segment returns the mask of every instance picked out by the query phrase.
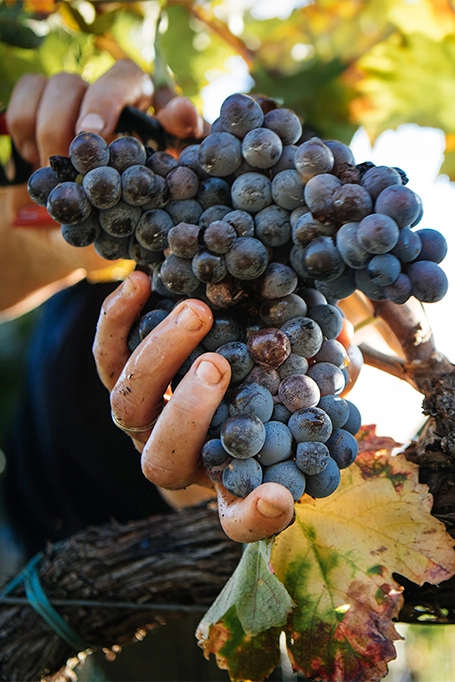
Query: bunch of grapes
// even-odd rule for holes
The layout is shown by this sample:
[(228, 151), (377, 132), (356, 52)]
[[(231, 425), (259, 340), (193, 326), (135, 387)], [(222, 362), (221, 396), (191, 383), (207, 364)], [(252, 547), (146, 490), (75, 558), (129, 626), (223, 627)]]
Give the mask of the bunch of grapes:
[(434, 229), (414, 229), (422, 217), (422, 202), (408, 186), (402, 169), (355, 162), (351, 149), (337, 140), (303, 139), (301, 121), (293, 111), (239, 93), (226, 98), (208, 136), (199, 144), (188, 145), (178, 157), (148, 148), (132, 136), (119, 137), (109, 144), (96, 134), (80, 133), (71, 144), (68, 158), (51, 158), (51, 167), (37, 170), (29, 180), (29, 193), (61, 226), (63, 237), (73, 246), (93, 246), (106, 259), (129, 258), (151, 273), (154, 308), (142, 316), (130, 333), (129, 344), (131, 351), (185, 296), (202, 299), (213, 309), (214, 326), (177, 374), (177, 384), (197, 356), (205, 351), (217, 351), (229, 361), (232, 372), (230, 387), (213, 420), (201, 455), (208, 475), (242, 498), (263, 482), (274, 481), (287, 486), (297, 501), (305, 491), (314, 497), (326, 497), (339, 485), (340, 470), (352, 464), (357, 454), (356, 433), (360, 426), (360, 414), (353, 404), (341, 396), (347, 387), (349, 356), (340, 339), (344, 315), (336, 303), (358, 289), (371, 299), (405, 303), (412, 295), (424, 302), (439, 301), (447, 291), (447, 277), (439, 265), (448, 250), (444, 237)]

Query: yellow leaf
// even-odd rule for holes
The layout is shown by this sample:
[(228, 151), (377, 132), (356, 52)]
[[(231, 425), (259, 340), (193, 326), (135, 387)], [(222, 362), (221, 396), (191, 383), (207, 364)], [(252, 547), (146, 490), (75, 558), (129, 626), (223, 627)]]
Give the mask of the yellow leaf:
[(453, 541), (443, 525), (431, 515), (432, 499), (427, 487), (418, 483), (418, 468), (402, 455), (392, 456), (391, 451), (397, 444), (390, 439), (377, 439), (373, 427), (365, 427), (359, 435), (361, 451), (353, 465), (343, 471), (339, 489), (330, 497), (314, 500), (305, 495), (296, 507), (296, 522), (277, 538), (272, 555), (272, 561), (277, 575), (283, 582), (297, 606), (291, 614), (286, 627), (290, 654), (296, 668), (312, 679), (336, 682), (380, 680), (387, 672), (387, 662), (395, 658), (394, 640), (399, 638), (393, 622), (403, 603), (402, 588), (391, 575), (397, 573), (420, 585), (426, 582), (436, 585), (455, 574), (455, 557)]

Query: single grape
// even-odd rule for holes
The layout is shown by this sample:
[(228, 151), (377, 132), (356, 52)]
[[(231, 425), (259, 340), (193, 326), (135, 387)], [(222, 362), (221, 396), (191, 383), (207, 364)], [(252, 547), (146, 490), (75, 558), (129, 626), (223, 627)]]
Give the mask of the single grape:
[(93, 169), (86, 173), (83, 179), (82, 183), (86, 196), (93, 206), (99, 209), (108, 209), (113, 207), (120, 201), (122, 194), (121, 176), (117, 170), (109, 166), (102, 166)]
[(400, 228), (398, 242), (390, 252), (398, 258), (399, 258), (402, 263), (410, 262), (417, 259), (422, 249), (422, 242), (418, 234), (418, 231), (414, 231), (407, 227)]
[(247, 345), (250, 355), (254, 362), (260, 365), (275, 369), (281, 365), (291, 353), (291, 346), (289, 338), (284, 332), (277, 328), (267, 328), (261, 329), (251, 334), (248, 339)]
[(143, 213), (138, 221), (135, 232), (136, 240), (145, 248), (152, 250), (159, 250), (168, 247), (168, 233), (173, 226), (173, 221), (167, 212), (161, 209), (153, 209)]
[(366, 171), (361, 180), (360, 183), (369, 193), (374, 201), (382, 191), (388, 187), (394, 185), (401, 185), (402, 183), (401, 177), (397, 170), (391, 167), (385, 166), (375, 166)]
[(142, 340), (159, 324), (167, 317), (168, 313), (167, 311), (160, 309), (155, 309), (148, 312), (143, 315), (139, 322), (138, 329), (139, 338)]
[(274, 165), (279, 159), (282, 152), (283, 144), (279, 136), (273, 130), (260, 127), (247, 132), (242, 141), (241, 150), (244, 158), (253, 168), (267, 169)]
[(326, 297), (327, 300), (333, 301), (337, 301), (347, 297), (354, 293), (357, 287), (354, 273), (355, 271), (347, 267), (340, 276), (334, 279), (329, 281), (315, 280), (314, 285), (317, 290)]
[(113, 140), (109, 145), (109, 165), (115, 169), (121, 174), (127, 167), (135, 165), (145, 165), (147, 158), (145, 147), (140, 140), (132, 136), (122, 136)]
[(88, 218), (91, 212), (92, 208), (81, 185), (77, 183), (68, 181), (59, 184), (51, 190), (48, 197), (47, 206), (48, 213), (57, 223), (68, 225), (75, 225), (84, 221)]
[(132, 235), (137, 225), (142, 214), (141, 208), (137, 206), (132, 206), (120, 200), (114, 207), (99, 211), (99, 219), (101, 227), (110, 235), (116, 237), (124, 237)]
[(72, 246), (77, 247), (84, 247), (93, 244), (100, 231), (100, 225), (98, 215), (93, 210), (85, 221), (72, 225), (61, 225), (61, 233), (64, 240)]
[(294, 168), (288, 168), (276, 173), (273, 178), (271, 188), (272, 197), (275, 203), (284, 209), (291, 211), (299, 207), (304, 205), (304, 184), (300, 175)]
[(304, 408), (313, 407), (317, 405), (320, 399), (320, 393), (317, 383), (311, 378), (303, 374), (292, 374), (283, 379), (280, 384), (278, 390), (278, 395), (281, 402), (289, 411), (293, 413)]
[(290, 491), (295, 501), (299, 500), (305, 492), (306, 479), (304, 475), (298, 468), (292, 459), (265, 467), (262, 482), (267, 483), (273, 482), (282, 485)]
[(199, 251), (200, 247), (199, 241), (200, 227), (197, 225), (184, 222), (180, 222), (180, 223), (170, 228), (167, 234), (169, 247), (172, 253), (182, 258), (191, 258)]
[(225, 254), (233, 245), (237, 237), (237, 233), (232, 225), (224, 220), (215, 220), (203, 231), (203, 241), (207, 248), (211, 251), (218, 254)]
[(238, 209), (226, 213), (223, 219), (235, 228), (238, 237), (254, 237), (254, 218), (246, 211)]
[(267, 388), (271, 395), (275, 396), (277, 393), (279, 385), (281, 380), (277, 370), (265, 366), (255, 365), (245, 379), (245, 383), (256, 383)]
[(368, 297), (374, 300), (385, 300), (387, 296), (382, 286), (373, 282), (367, 268), (359, 270), (355, 270), (354, 272), (356, 288), (358, 289)]
[(350, 432), (354, 437), (360, 429), (362, 421), (360, 412), (356, 405), (349, 400), (345, 399), (349, 409), (349, 415), (347, 420), (342, 426), (343, 430)]
[(196, 173), (191, 168), (183, 166), (177, 166), (169, 171), (169, 172), (166, 176), (166, 180), (169, 190), (171, 200), (183, 200), (193, 198), (197, 195), (199, 188), (199, 179)]
[(254, 365), (254, 362), (250, 355), (246, 344), (238, 341), (236, 342), (229, 342), (219, 347), (216, 351), (220, 354), (228, 361), (231, 367), (231, 383), (235, 384), (243, 381), (252, 369)]
[(398, 242), (399, 236), (399, 229), (397, 224), (392, 218), (387, 215), (379, 213), (372, 213), (361, 220), (358, 227), (357, 234), (357, 238), (359, 243), (365, 250), (374, 255), (386, 253), (395, 247)]
[[(345, 399), (335, 395), (323, 395), (321, 398), (317, 406), (318, 407), (326, 412), (331, 420), (333, 429), (338, 429), (342, 427), (346, 430), (350, 430), (346, 425), (351, 416), (350, 405), (354, 405)], [(353, 420), (356, 418), (353, 410), (352, 414)]]
[(422, 260), (431, 261), (439, 264), (446, 257), (448, 249), (447, 242), (444, 236), (439, 231), (428, 228), (423, 228), (415, 231), (413, 234), (418, 237), (422, 245), (419, 253), (414, 260)]
[(318, 362), (308, 368), (307, 376), (312, 378), (318, 386), (321, 396), (328, 395), (337, 395), (341, 393), (345, 387), (345, 378), (342, 370), (337, 366), (329, 362)]
[(203, 170), (209, 174), (214, 176), (223, 177), (230, 175), (240, 166), (242, 160), (241, 145), (240, 141), (233, 135), (228, 132), (220, 132), (208, 135), (201, 143), (199, 147), (198, 161)]
[(304, 259), (305, 268), (311, 277), (315, 279), (329, 281), (340, 276), (345, 269), (345, 265), (331, 237), (317, 237), (306, 247)]
[(183, 166), (187, 166), (193, 169), (201, 180), (203, 180), (209, 177), (209, 175), (201, 166), (199, 160), (199, 144), (192, 144), (184, 148), (180, 153), (178, 159), (178, 164)]
[(384, 287), (384, 292), (387, 298), (393, 302), (399, 304), (405, 304), (413, 294), (413, 286), (409, 276), (401, 272), (393, 284)]
[(59, 178), (50, 166), (39, 168), (30, 175), (27, 184), (27, 191), (33, 201), (39, 205), (46, 206), (49, 195), (52, 189), (59, 184)]
[(324, 144), (330, 149), (334, 157), (334, 164), (332, 169), (332, 173), (337, 176), (342, 173), (346, 166), (346, 165), (355, 166), (355, 160), (353, 152), (347, 145), (336, 140), (323, 140)]
[(134, 165), (125, 169), (121, 175), (122, 191), (122, 199), (127, 203), (136, 206), (141, 206), (147, 203), (153, 196), (156, 186), (155, 173), (148, 168), (142, 165)]
[(269, 466), (292, 458), (293, 439), (292, 435), (288, 427), (280, 421), (269, 421), (265, 424), (266, 438), (263, 446), (256, 456), (259, 463), (263, 466)]
[(98, 134), (91, 132), (81, 132), (74, 138), (70, 144), (69, 151), (69, 156), (72, 164), (79, 173), (84, 174), (96, 167), (107, 165), (109, 161), (109, 147), (105, 140)]
[(307, 371), (309, 366), (307, 359), (301, 356), (294, 353), (291, 353), (287, 359), (279, 366), (278, 371), (279, 376), (281, 381), (292, 375), (296, 375), (300, 374), (304, 375)]
[(199, 281), (192, 271), (191, 261), (187, 259), (181, 258), (171, 253), (162, 264), (160, 270), (160, 277), (164, 285), (172, 292), (178, 294), (185, 294), (189, 295), (195, 292), (199, 285)]
[(354, 461), (358, 453), (358, 445), (356, 439), (351, 433), (344, 429), (335, 429), (326, 443), (331, 456), (335, 461), (340, 469), (349, 467)]
[(224, 399), (219, 405), (214, 414), (211, 421), (209, 428), (208, 433), (211, 438), (216, 438), (220, 435), (222, 426), (226, 422), (229, 417), (229, 412), (227, 403)]
[(246, 172), (235, 179), (231, 187), (232, 204), (234, 208), (247, 211), (251, 213), (256, 213), (272, 203), (271, 181), (266, 177), (256, 172)]
[(281, 329), (290, 339), (292, 352), (307, 358), (313, 357), (321, 348), (323, 340), (322, 330), (315, 321), (308, 317), (295, 317), (282, 324)]
[(148, 210), (156, 208), (163, 208), (168, 205), (169, 199), (169, 189), (165, 178), (159, 175), (155, 174), (155, 184), (153, 194), (146, 203), (142, 205), (143, 210)]
[(210, 467), (223, 465), (229, 458), (229, 455), (223, 447), (220, 439), (216, 438), (212, 438), (203, 445), (201, 452), (201, 456), (204, 467), (210, 466)]
[(262, 125), (264, 118), (264, 114), (260, 106), (254, 99), (247, 95), (238, 93), (234, 93), (225, 99), (220, 108), (219, 123), (222, 129), (234, 135), (239, 138), (243, 138), (249, 131)]
[(431, 261), (425, 261), (421, 260), (410, 264), (406, 272), (412, 284), (413, 290), (413, 295), (421, 301), (427, 303), (431, 303), (439, 301), (444, 297), (448, 289), (448, 280), (446, 275), (439, 265)]
[(349, 183), (346, 183), (334, 191), (332, 198), (335, 218), (340, 222), (353, 222), (360, 221), (365, 217), (370, 214), (373, 209), (373, 202), (370, 195), (361, 185)]
[(278, 262), (273, 262), (268, 265), (264, 273), (259, 280), (259, 293), (263, 299), (277, 299), (292, 293), (296, 289), (298, 282), (297, 276), (293, 269), (288, 266)]
[(300, 216), (294, 223), (292, 230), (292, 239), (294, 244), (304, 247), (308, 246), (316, 237), (335, 237), (337, 234), (337, 228), (335, 223), (329, 221), (324, 223), (314, 218), (312, 214), (307, 212)]
[(421, 200), (412, 190), (404, 186), (392, 185), (383, 190), (378, 196), (375, 203), (375, 212), (390, 216), (396, 222), (399, 227), (411, 225), (419, 215), (421, 206)]
[(367, 269), (373, 283), (378, 284), (384, 287), (393, 284), (398, 277), (401, 271), (401, 264), (399, 259), (391, 253), (386, 253), (373, 256), (368, 264)]
[(334, 338), (328, 338), (323, 341), (321, 348), (313, 359), (317, 362), (328, 362), (342, 369), (348, 366), (349, 362), (349, 358), (346, 349), (339, 341)]
[(243, 280), (253, 280), (257, 278), (265, 272), (268, 262), (268, 253), (264, 245), (258, 239), (251, 237), (240, 237), (236, 239), (231, 249), (225, 254), (227, 271), (233, 276)]
[(279, 206), (272, 204), (259, 211), (255, 216), (255, 235), (265, 246), (272, 247), (277, 247), (285, 245), (291, 239), (291, 229), (289, 219), (289, 212)]
[(322, 409), (315, 407), (307, 407), (299, 410), (293, 413), (289, 419), (288, 426), (297, 443), (308, 441), (316, 441), (324, 443), (329, 439), (332, 433), (332, 424), (330, 418)]
[(210, 330), (206, 335), (201, 342), (207, 351), (215, 351), (222, 345), (233, 341), (237, 341), (241, 340), (243, 334), (241, 324), (239, 320), (228, 313), (222, 312), (216, 312), (214, 315), (214, 319), (213, 324)]
[(301, 442), (297, 444), (296, 453), (296, 465), (304, 474), (313, 475), (321, 473), (326, 467), (330, 459), (330, 454), (328, 449), (325, 444), (315, 441), (311, 442)]
[(314, 137), (309, 140), (299, 145), (296, 151), (294, 159), (296, 168), (303, 179), (306, 182), (315, 175), (329, 173), (333, 167), (334, 163), (334, 156), (330, 149), (324, 144), (320, 138)]
[(175, 225), (182, 222), (193, 224), (198, 224), (203, 211), (203, 209), (199, 202), (194, 199), (189, 199), (187, 200), (171, 200), (166, 206), (166, 210), (171, 217)]
[(129, 252), (129, 258), (139, 265), (147, 266), (154, 268), (162, 263), (163, 257), (162, 251), (153, 251), (145, 248), (137, 242), (134, 233), (130, 238), (128, 250)]
[(100, 230), (94, 242), (94, 249), (99, 256), (107, 260), (128, 259), (129, 257), (129, 237), (117, 237), (110, 235), (103, 230)]
[(209, 177), (200, 181), (198, 191), (196, 195), (196, 199), (204, 209), (214, 205), (223, 205), (230, 206), (231, 202), (230, 185), (227, 181), (222, 178), (216, 177)]
[(308, 475), (306, 477), (306, 493), (314, 498), (325, 498), (332, 494), (338, 487), (341, 479), (340, 475), (340, 471), (335, 461), (331, 458), (330, 458), (324, 470), (318, 474), (312, 476)]
[(297, 317), (305, 317), (307, 313), (307, 306), (304, 300), (297, 294), (292, 293), (283, 297), (276, 299), (264, 300), (260, 307), (259, 313), (261, 318), (267, 326), (274, 327), (280, 327), (285, 323)]
[(261, 449), (264, 444), (266, 433), (264, 424), (257, 416), (249, 414), (239, 414), (230, 417), (224, 424), (221, 429), (220, 438), (223, 446), (231, 456), (237, 459), (247, 459), (255, 456)]
[[(298, 146), (294, 145), (284, 145), (281, 155), (279, 159), (270, 170), (272, 178), (283, 171), (288, 170), (295, 170), (295, 164), (294, 162), (295, 152)], [(303, 184), (299, 175), (300, 186), (301, 186), (303, 190)], [(280, 191), (280, 197), (282, 194)], [(279, 203), (278, 201), (275, 203)]]
[(193, 272), (200, 282), (204, 282), (217, 283), (223, 280), (227, 273), (226, 263), (224, 256), (209, 251), (205, 249), (202, 249), (192, 257), (191, 265)]
[[(180, 160), (178, 162), (170, 153), (163, 151), (156, 151), (147, 158), (146, 163), (147, 167), (156, 174), (162, 177), (166, 177), (168, 173), (179, 165), (179, 162), (184, 165)], [(198, 145), (194, 146), (198, 149)]]
[(285, 108), (276, 108), (266, 113), (263, 122), (263, 127), (272, 130), (281, 138), (283, 145), (293, 145), (300, 139), (302, 132), (302, 125), (299, 118), (292, 110)]
[(341, 187), (341, 181), (335, 176), (329, 173), (323, 173), (310, 178), (306, 184), (304, 190), (304, 199), (314, 218), (323, 222), (329, 219), (333, 219), (334, 215), (333, 195), (336, 190)]
[(272, 415), (274, 404), (273, 398), (269, 390), (265, 387), (257, 383), (245, 383), (236, 388), (228, 400), (229, 412), (230, 416), (245, 414), (255, 415), (263, 422), (267, 422)]
[(313, 306), (308, 309), (307, 316), (316, 322), (321, 329), (325, 338), (330, 339), (336, 339), (339, 335), (342, 329), (343, 323), (343, 314), (339, 308), (330, 304), (322, 304), (320, 305)]
[(248, 459), (232, 459), (223, 471), (222, 478), (222, 482), (225, 488), (232, 494), (238, 497), (244, 498), (262, 483), (263, 473), (262, 466), (253, 458)]

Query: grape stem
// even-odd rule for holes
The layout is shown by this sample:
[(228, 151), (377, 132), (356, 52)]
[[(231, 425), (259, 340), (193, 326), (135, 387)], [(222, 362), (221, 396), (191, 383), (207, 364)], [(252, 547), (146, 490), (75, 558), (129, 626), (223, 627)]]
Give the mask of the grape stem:
[(364, 356), (365, 363), (406, 381), (417, 390), (425, 395), (431, 393), (433, 381), (439, 377), (452, 372), (455, 368), (446, 357), (437, 350), (433, 334), (425, 314), (423, 306), (415, 300), (401, 306), (385, 299), (385, 301), (370, 301), (374, 311), (375, 316), (380, 318), (395, 337), (403, 353), (403, 358), (397, 358), (377, 351), (366, 344), (360, 344), (359, 348)]

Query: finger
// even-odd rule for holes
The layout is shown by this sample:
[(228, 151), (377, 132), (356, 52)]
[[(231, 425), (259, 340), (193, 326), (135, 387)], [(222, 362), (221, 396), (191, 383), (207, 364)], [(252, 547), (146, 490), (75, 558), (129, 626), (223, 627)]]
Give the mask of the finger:
[(6, 114), (6, 119), (8, 130), (18, 151), (23, 158), (34, 166), (38, 166), (40, 160), (38, 146), (36, 139), (36, 118), (41, 97), (47, 82), (46, 77), (40, 74), (26, 74), (19, 79), (15, 86), (11, 95)]
[(111, 394), (111, 405), (116, 421), (125, 428), (137, 429), (151, 423), (160, 413), (163, 403), (163, 396), (170, 382), (186, 359), (210, 329), (213, 322), (213, 317), (209, 307), (201, 301), (194, 299), (187, 299), (176, 306), (158, 326), (152, 330), (134, 352), (126, 364)]
[(113, 135), (120, 114), (125, 106), (134, 106), (141, 109), (146, 109), (150, 104), (153, 88), (151, 78), (146, 74), (131, 60), (124, 59), (116, 62), (114, 66), (89, 87), (84, 97), (76, 124), (76, 132), (87, 131), (95, 132), (107, 138)]
[(140, 271), (133, 271), (114, 292), (107, 297), (103, 303), (98, 322), (93, 347), (93, 353), (98, 373), (106, 388), (111, 391), (114, 386), (131, 354), (127, 344), (128, 335), (140, 311), (150, 295), (150, 281), (147, 275)]
[(233, 540), (239, 542), (252, 542), (275, 535), (285, 529), (293, 521), (295, 513), (293, 496), (285, 487), (275, 483), (266, 483), (257, 487), (245, 498), (236, 498), (225, 490), (223, 486), (217, 486), (218, 500), (218, 510), (221, 524), (226, 534)]
[(207, 432), (214, 414), (222, 399), (229, 384), (231, 373), (230, 366), (226, 359), (217, 353), (205, 353), (198, 358), (177, 387), (170, 400), (162, 412), (144, 448), (142, 455), (142, 466), (145, 476), (158, 486), (170, 489), (181, 489), (193, 483), (202, 483), (207, 480), (201, 468), (200, 452), (207, 437)]
[(49, 79), (43, 92), (37, 114), (36, 129), (36, 135), (41, 165), (48, 164), (49, 157), (53, 155), (68, 155), (70, 144), (75, 135), (75, 126), (82, 100), (88, 86), (86, 82), (76, 74), (60, 73)]
[(168, 133), (178, 138), (197, 138), (202, 137), (204, 130), (204, 123), (202, 117), (197, 111), (193, 103), (187, 98), (182, 96), (178, 96), (171, 99), (155, 116), (160, 122)]

